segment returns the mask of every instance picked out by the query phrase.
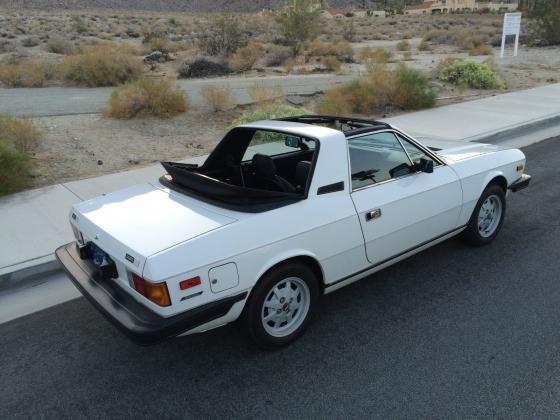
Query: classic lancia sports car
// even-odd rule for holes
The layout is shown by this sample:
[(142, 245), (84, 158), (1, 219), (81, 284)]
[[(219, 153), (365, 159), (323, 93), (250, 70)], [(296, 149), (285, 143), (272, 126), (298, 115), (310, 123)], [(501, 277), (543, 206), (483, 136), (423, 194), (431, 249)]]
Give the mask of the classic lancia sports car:
[(245, 124), (231, 129), (201, 166), (171, 162), (161, 162), (167, 173), (157, 181), (134, 186), (77, 204), (70, 210), (70, 221), (76, 241), (60, 247), (55, 253), (78, 289), (102, 313), (133, 340), (145, 345), (173, 336), (205, 331), (240, 319), (255, 342), (267, 349), (285, 345), (301, 335), (315, 311), (320, 297), (460, 233), (472, 245), (486, 245), (496, 238), (504, 220), (507, 193), (527, 187), (532, 177), (524, 174), (525, 156), (519, 149), (505, 149), (487, 144), (427, 141), (423, 144), (386, 123), (361, 119), (311, 115)]

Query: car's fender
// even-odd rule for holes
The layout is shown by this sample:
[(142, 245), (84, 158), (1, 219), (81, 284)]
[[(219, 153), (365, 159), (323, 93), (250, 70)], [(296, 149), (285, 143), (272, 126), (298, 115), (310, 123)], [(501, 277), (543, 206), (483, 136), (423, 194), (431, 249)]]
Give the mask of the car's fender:
[(482, 193), (486, 188), (495, 178), (500, 177), (505, 181), (506, 187), (507, 189), (507, 185), (508, 183), (507, 178), (503, 171), (499, 170), (493, 170), (489, 172), (488, 172), (485, 177), (483, 183), (482, 181), (481, 187), (479, 193), (480, 196)]
[(254, 280), (254, 284), (257, 284), (258, 280), (269, 270), (275, 266), (287, 260), (299, 257), (308, 257), (313, 259), (317, 264), (319, 268), (320, 266), (322, 276), (324, 275), (322, 267), (316, 255), (312, 252), (304, 249), (297, 248), (283, 251), (266, 260), (257, 273), (256, 277)]

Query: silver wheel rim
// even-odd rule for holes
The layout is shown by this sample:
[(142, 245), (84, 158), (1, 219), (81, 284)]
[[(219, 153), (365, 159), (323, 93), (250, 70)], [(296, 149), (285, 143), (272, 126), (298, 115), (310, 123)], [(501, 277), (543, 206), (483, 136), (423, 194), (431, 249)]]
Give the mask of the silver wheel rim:
[(480, 235), (485, 238), (489, 237), (494, 234), (500, 222), (502, 215), (502, 203), (500, 199), (497, 195), (489, 195), (484, 201), (479, 211), (478, 218), (478, 230)]
[(261, 318), (262, 324), (266, 332), (272, 336), (277, 337), (284, 337), (290, 335), (300, 327), (304, 321), (309, 311), (310, 303), (310, 293), (307, 284), (301, 279), (297, 277), (289, 277), (278, 282), (269, 292), (265, 298), (261, 312)]

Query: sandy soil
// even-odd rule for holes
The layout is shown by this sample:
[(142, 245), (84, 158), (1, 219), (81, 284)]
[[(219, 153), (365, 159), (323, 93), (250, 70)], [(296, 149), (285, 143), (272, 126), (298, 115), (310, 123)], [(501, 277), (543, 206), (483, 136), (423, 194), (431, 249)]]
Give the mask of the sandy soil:
[(34, 185), (39, 186), (100, 175), (147, 165), (163, 160), (177, 160), (209, 153), (224, 134), (231, 121), (240, 113), (238, 109), (213, 114), (192, 112), (167, 120), (151, 119), (122, 121), (104, 118), (100, 115), (87, 115), (35, 118), (37, 125), (46, 134), (34, 155)]

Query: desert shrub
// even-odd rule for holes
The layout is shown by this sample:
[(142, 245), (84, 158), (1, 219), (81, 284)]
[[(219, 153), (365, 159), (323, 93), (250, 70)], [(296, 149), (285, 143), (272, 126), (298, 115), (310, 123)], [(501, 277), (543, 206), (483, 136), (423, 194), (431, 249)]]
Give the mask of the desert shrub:
[(231, 73), (232, 71), (227, 63), (207, 57), (199, 57), (191, 61), (186, 61), (182, 63), (178, 70), (179, 77), (184, 78), (191, 78), (206, 77), (224, 75)]
[(233, 102), (231, 89), (228, 87), (216, 86), (208, 85), (201, 88), (200, 93), (206, 105), (210, 107), (214, 112), (221, 111), (229, 108), (232, 106)]
[(281, 102), (276, 102), (247, 111), (232, 121), (231, 127), (255, 121), (273, 119), (277, 118), (297, 116), (307, 114), (309, 114), (309, 111), (302, 107), (297, 107), (285, 104)]
[(560, 0), (542, 0), (528, 3), (530, 15), (537, 24), (532, 28), (540, 38), (539, 43), (550, 45), (560, 44)]
[(237, 17), (230, 15), (216, 16), (209, 22), (204, 23), (199, 29), (200, 34), (199, 41), (199, 48), (205, 53), (211, 56), (224, 55), (229, 55), (245, 44), (244, 36)]
[(418, 51), (430, 51), (431, 49), (431, 47), (428, 42), (427, 42), (423, 40), (417, 47)]
[(286, 4), (275, 11), (275, 19), (279, 27), (281, 33), (287, 44), (291, 46), (296, 54), (300, 51), (302, 44), (315, 37), (317, 32), (321, 10), (321, 2), (318, 0), (288, 0)]
[(36, 46), (40, 44), (40, 40), (38, 37), (32, 36), (31, 37), (27, 37), (22, 40), (22, 45), (25, 47), (32, 47)]
[(327, 90), (318, 103), (315, 108), (318, 113), (328, 115), (348, 115), (354, 112), (352, 104), (349, 95), (352, 93), (348, 92), (351, 90), (349, 84), (336, 87)]
[(436, 94), (430, 86), (428, 78), (419, 71), (402, 65), (397, 70), (394, 85), (393, 92), (391, 92), (391, 102), (395, 105), (404, 110), (411, 110), (427, 108), (434, 106), (436, 97)]
[(405, 61), (409, 61), (413, 60), (412, 56), (412, 52), (410, 51), (404, 51), (402, 55), (402, 60)]
[(290, 58), (285, 59), (282, 63), (283, 70), (287, 73), (291, 73), (296, 63), (294, 58), (292, 57), (288, 57)]
[(505, 83), (501, 77), (490, 65), (472, 60), (467, 59), (463, 60), (458, 60), (440, 69), (438, 75), (438, 79), (462, 86), (478, 89), (484, 89), (501, 88), (505, 87)]
[(111, 96), (107, 107), (104, 112), (105, 116), (113, 118), (124, 119), (138, 118), (150, 116), (164, 118), (168, 118), (187, 111), (189, 107), (187, 99), (183, 91), (174, 87), (171, 80), (167, 79), (157, 79), (144, 77), (137, 80), (126, 83), (113, 92)]
[(351, 19), (349, 21), (344, 23), (342, 29), (342, 34), (345, 41), (352, 42), (355, 40), (356, 35), (356, 31), (354, 25), (354, 21), (355, 20)]
[(317, 56), (321, 57), (326, 56), (333, 56), (344, 62), (351, 62), (353, 57), (354, 51), (350, 44), (346, 41), (340, 41), (335, 43), (327, 42), (323, 42), (319, 40), (315, 40), (309, 44), (308, 53), (313, 56)]
[(237, 71), (246, 71), (252, 69), (252, 68), (260, 57), (261, 51), (260, 45), (255, 43), (251, 43), (246, 46), (238, 49), (233, 53), (229, 59), (229, 64), (231, 68)]
[(358, 54), (358, 59), (362, 62), (386, 63), (390, 61), (392, 57), (392, 53), (385, 49), (380, 47), (378, 48), (364, 47)]
[(143, 47), (142, 49), (144, 54), (148, 54), (155, 51), (159, 51), (165, 53), (171, 51), (171, 45), (168, 40), (166, 34), (161, 36), (157, 36), (151, 37), (149, 41), (143, 43)]
[(41, 131), (35, 126), (31, 120), (2, 115), (0, 118), (0, 137), (2, 141), (6, 142), (17, 151), (21, 153), (27, 153), (33, 150), (38, 144), (42, 136)]
[(0, 196), (16, 192), (22, 190), (30, 184), (30, 161), (27, 155), (16, 150), (5, 142), (0, 139)]
[(122, 48), (108, 44), (102, 44), (97, 46), (85, 48), (81, 54), (66, 56), (62, 62), (60, 68), (61, 75), (67, 83), (90, 87), (103, 86), (113, 86), (121, 84), (137, 78), (141, 75), (142, 69), (142, 64), (138, 58), (131, 53), (129, 49)]
[(74, 28), (77, 33), (82, 34), (88, 31), (88, 26), (86, 22), (79, 16), (75, 14), (72, 18)]
[(396, 49), (399, 51), (408, 51), (411, 49), (409, 41), (403, 40), (396, 44)]
[(72, 42), (57, 35), (49, 36), (46, 46), (47, 51), (58, 54), (66, 54), (64, 55), (72, 54), (74, 50), (74, 45)]
[(268, 86), (263, 83), (255, 82), (247, 88), (247, 93), (252, 98), (252, 102), (259, 103), (264, 102), (271, 101), (283, 95), (283, 91), (280, 85)]
[(0, 53), (5, 53), (14, 51), (16, 47), (15, 43), (10, 41), (6, 39), (0, 39)]
[(13, 88), (28, 87), (43, 87), (49, 80), (53, 79), (55, 71), (55, 67), (51, 64), (42, 61), (37, 59), (30, 59), (11, 62), (0, 63), (0, 81), (4, 86)]
[(490, 55), (494, 54), (491, 46), (489, 45), (483, 44), (485, 45), (479, 45), (481, 46), (471, 48), (468, 52), (470, 56)]
[(367, 114), (378, 112), (383, 112), (390, 107), (397, 107), (404, 110), (411, 109), (420, 109), (433, 106), (435, 102), (435, 93), (430, 86), (427, 78), (419, 71), (400, 65), (395, 72), (383, 64), (369, 65), (367, 76), (361, 78), (333, 88), (326, 91), (323, 97), (318, 103), (316, 108), (319, 113), (327, 113), (348, 114), (352, 113)]
[(324, 67), (329, 71), (334, 72), (340, 72), (342, 67), (342, 63), (339, 61), (337, 57), (333, 56), (326, 56), (321, 59), (321, 62)]
[(265, 48), (264, 65), (269, 66), (278, 66), (282, 65), (285, 60), (293, 57), (293, 52), (291, 48), (283, 46), (271, 44)]
[(478, 33), (473, 33), (472, 31), (464, 29), (459, 30), (455, 29), (448, 30), (440, 29), (435, 29), (426, 33), (424, 37), (424, 41), (428, 41), (440, 44), (445, 44), (454, 45), (467, 50), (487, 43), (491, 40), (488, 34)]

